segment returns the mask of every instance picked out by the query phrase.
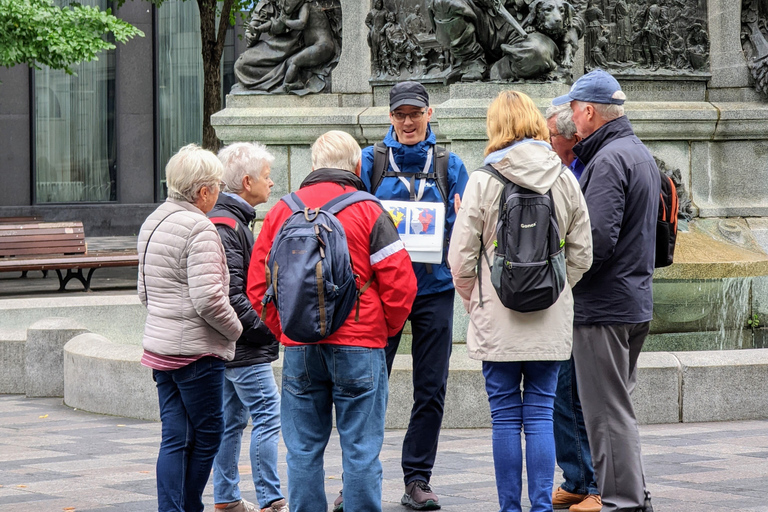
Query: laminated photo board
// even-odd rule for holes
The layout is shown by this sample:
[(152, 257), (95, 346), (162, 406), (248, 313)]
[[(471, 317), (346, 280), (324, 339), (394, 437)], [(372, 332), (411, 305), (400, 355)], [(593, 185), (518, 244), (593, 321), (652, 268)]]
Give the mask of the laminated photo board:
[(407, 201), (382, 200), (381, 203), (390, 214), (407, 251), (414, 262), (437, 264), (442, 263), (445, 216), (445, 207), (443, 202)]

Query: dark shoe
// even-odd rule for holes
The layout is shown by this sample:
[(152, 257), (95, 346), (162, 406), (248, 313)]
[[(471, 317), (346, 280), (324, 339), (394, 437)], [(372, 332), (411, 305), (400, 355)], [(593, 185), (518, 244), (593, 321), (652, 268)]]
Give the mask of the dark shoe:
[(645, 494), (644, 505), (642, 511), (643, 512), (653, 512), (653, 507), (651, 501), (651, 497), (650, 492), (646, 491), (645, 490)]
[(579, 503), (570, 506), (569, 511), (572, 512), (600, 512), (602, 508), (602, 503), (600, 495), (596, 495), (590, 494), (583, 500)]
[(333, 512), (343, 512), (344, 508), (342, 491), (339, 491), (339, 496), (334, 500), (333, 505)]
[(401, 504), (415, 510), (437, 510), (441, 508), (438, 497), (431, 489), (430, 485), (426, 482), (421, 480), (416, 480), (406, 485), (405, 492), (401, 500)]
[(577, 494), (568, 492), (559, 487), (552, 494), (553, 509), (568, 509), (571, 505), (575, 505), (580, 503), (586, 499), (588, 495), (586, 494)]

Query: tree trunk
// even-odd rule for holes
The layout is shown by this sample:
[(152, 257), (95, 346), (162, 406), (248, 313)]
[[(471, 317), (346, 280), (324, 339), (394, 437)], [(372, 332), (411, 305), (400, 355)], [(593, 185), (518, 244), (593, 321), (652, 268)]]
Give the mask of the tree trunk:
[(223, 0), (218, 27), (216, 25), (216, 12), (217, 0), (197, 0), (200, 16), (204, 85), (203, 92), (204, 96), (203, 111), (203, 134), (202, 147), (215, 152), (219, 150), (220, 143), (210, 122), (211, 115), (221, 110), (221, 86), (220, 65), (231, 8), (234, 0)]

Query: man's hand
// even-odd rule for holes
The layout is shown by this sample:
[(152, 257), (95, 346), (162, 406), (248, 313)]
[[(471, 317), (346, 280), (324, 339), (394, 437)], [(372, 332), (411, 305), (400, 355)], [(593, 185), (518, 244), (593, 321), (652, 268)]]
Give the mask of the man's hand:
[(457, 192), (454, 197), (454, 208), (456, 214), (457, 212), (457, 215), (461, 205), (461, 199), (459, 194)]

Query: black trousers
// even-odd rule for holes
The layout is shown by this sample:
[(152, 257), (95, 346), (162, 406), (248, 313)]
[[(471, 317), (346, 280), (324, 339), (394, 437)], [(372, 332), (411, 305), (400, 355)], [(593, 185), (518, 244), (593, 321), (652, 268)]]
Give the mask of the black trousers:
[[(411, 323), (413, 338), (412, 344), (414, 401), (407, 431), (403, 443), (402, 464), (405, 485), (415, 480), (430, 481), (437, 451), (439, 435), (443, 416), (446, 387), (452, 344), (453, 310), (455, 290), (448, 291), (416, 297), (409, 319)], [(387, 370), (391, 373), (393, 363), (401, 338), (402, 331), (389, 339), (386, 349)]]

